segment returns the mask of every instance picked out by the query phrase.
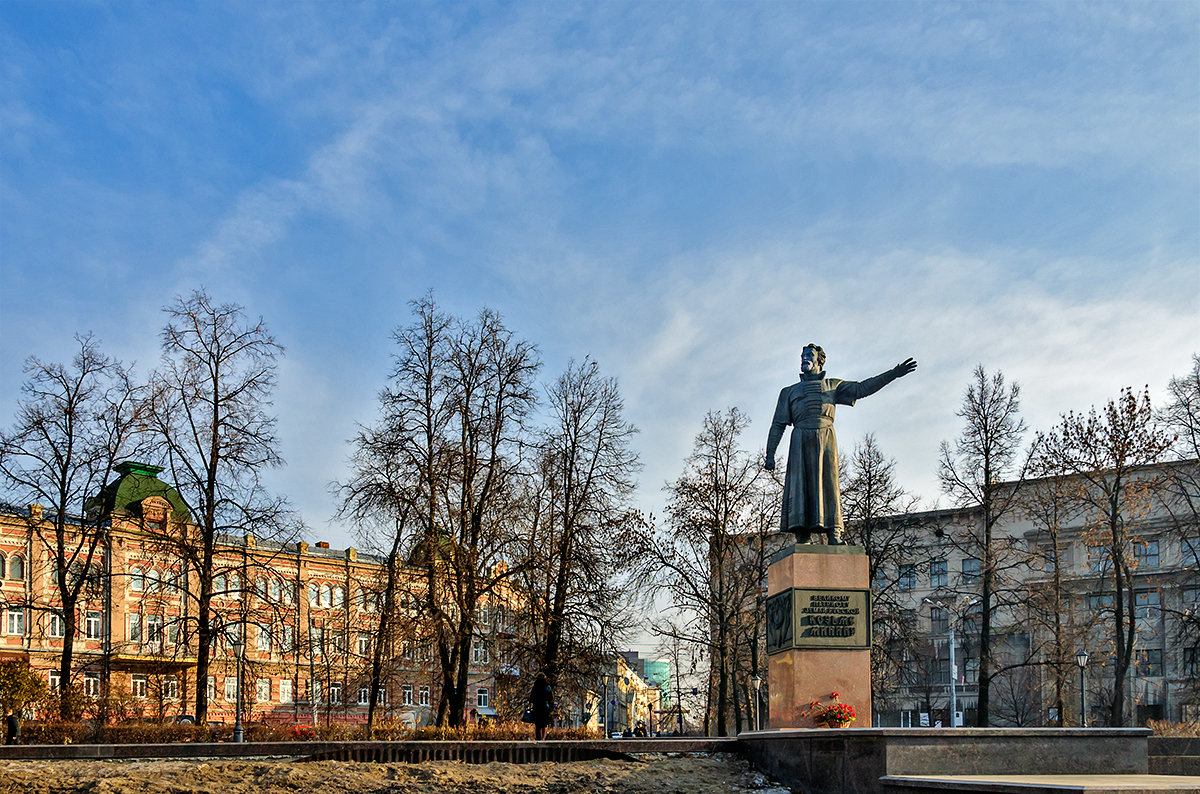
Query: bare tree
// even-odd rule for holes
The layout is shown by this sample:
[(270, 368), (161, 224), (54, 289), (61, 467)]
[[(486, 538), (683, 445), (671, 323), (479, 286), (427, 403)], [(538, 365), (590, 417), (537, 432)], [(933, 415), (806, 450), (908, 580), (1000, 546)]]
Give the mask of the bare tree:
[[(968, 557), (979, 561), (979, 580), (964, 582), (979, 598), (979, 667), (977, 725), (984, 727), (990, 725), (989, 702), (994, 660), (993, 618), (1004, 601), (1000, 598), (1005, 570), (1019, 563), (1011, 542), (995, 531), (999, 522), (1015, 506), (1028, 459), (1022, 461), (1019, 454), (1021, 439), (1027, 427), (1019, 415), (1019, 384), (1006, 385), (1002, 372), (989, 376), (980, 364), (975, 370), (957, 415), (965, 422), (962, 432), (953, 443), (942, 442), (938, 470), (943, 490), (960, 506), (979, 508), (980, 522), (964, 528), (954, 536), (954, 542)], [(1016, 484), (1004, 483), (1015, 479)]]
[[(1200, 355), (1193, 354), (1191, 370), (1185, 375), (1172, 378), (1168, 387), (1169, 401), (1160, 414), (1160, 421), (1177, 436), (1172, 452), (1176, 460), (1167, 470), (1163, 502), (1172, 518), (1174, 535), (1180, 549), (1183, 571), (1181, 592), (1200, 592), (1200, 472)], [(1177, 643), (1194, 662), (1190, 667), (1185, 664), (1188, 692), (1192, 705), (1200, 705), (1200, 679), (1196, 675), (1200, 660), (1200, 644), (1195, 639), (1200, 636), (1200, 604), (1184, 603), (1176, 606), (1165, 605), (1165, 611), (1172, 617)]]
[[(197, 657), (195, 698), (197, 721), (207, 719), (207, 681), (211, 652), (220, 627), (220, 615), (213, 610), (214, 580), (225, 575), (220, 547), (239, 536), (280, 537), (291, 517), (284, 499), (268, 494), (261, 481), (263, 471), (283, 465), (275, 433), (276, 418), (268, 412), (276, 383), (276, 363), (283, 350), (270, 334), (261, 318), (250, 322), (239, 304), (216, 304), (205, 291), (199, 289), (186, 298), (179, 297), (164, 310), (169, 319), (162, 333), (162, 363), (151, 379), (151, 422), (158, 449), (165, 459), (173, 483), (192, 512), (188, 522), (151, 531), (182, 558), (196, 581), (194, 629)], [(244, 557), (228, 572), (244, 585), (249, 581), (245, 567), (265, 564), (258, 555)]]
[(521, 519), (525, 512), (519, 487), (523, 451), (531, 446), (530, 415), (538, 400), (533, 382), (540, 365), (535, 346), (514, 336), (496, 313), (484, 310), (471, 322), (441, 312), (431, 294), (413, 303), (414, 322), (393, 333), (398, 349), (391, 383), (381, 396), (383, 415), (379, 432), (390, 439), (398, 483), (402, 484), (413, 509), (397, 532), (406, 537), (400, 546), (425, 577), (419, 595), (424, 601), (421, 613), (435, 644), (441, 685), (437, 723), (459, 725), (464, 718), (469, 674), (475, 640), (484, 641), (483, 626), (476, 626), (476, 611), (495, 595), (500, 595), (519, 571)]
[(43, 362), (31, 357), (25, 364), (26, 379), (14, 426), (0, 435), (0, 471), (8, 498), (49, 508), (49, 513), (30, 512), (27, 519), (36, 547), (27, 575), (37, 575), (33, 565), (45, 549), (56, 604), (28, 605), (48, 612), (54, 621), (60, 621), (62, 643), (59, 670), (61, 684), (60, 713), (64, 719), (73, 718), (72, 680), (78, 604), (89, 588), (99, 585), (105, 573), (103, 562), (108, 516), (97, 499), (121, 458), (132, 454), (142, 420), (139, 390), (133, 384), (129, 371), (119, 362), (104, 355), (92, 335), (75, 336), (79, 348), (70, 365)]
[(1039, 438), (1039, 454), (1047, 468), (1072, 478), (1078, 485), (1076, 497), (1091, 526), (1088, 542), (1093, 571), (1112, 588), (1113, 600), (1111, 630), (1114, 659), (1114, 674), (1110, 705), (1110, 725), (1121, 726), (1125, 720), (1125, 684), (1132, 662), (1138, 625), (1133, 576), (1137, 564), (1135, 546), (1143, 540), (1136, 530), (1136, 521), (1143, 516), (1164, 485), (1161, 474), (1146, 467), (1160, 460), (1170, 447), (1174, 438), (1158, 427), (1147, 391), (1139, 395), (1127, 388), (1099, 412), (1093, 407), (1086, 416), (1068, 412), (1056, 427)]
[(398, 634), (396, 623), (400, 617), (399, 598), (406, 584), (400, 570), (402, 549), (410, 530), (410, 522), (419, 507), (410, 471), (403, 466), (404, 458), (399, 451), (405, 444), (393, 427), (361, 428), (353, 441), (354, 450), (351, 460), (352, 477), (336, 488), (342, 499), (339, 516), (350, 520), (357, 528), (364, 545), (383, 552), (384, 562), (381, 582), (365, 584), (369, 593), (376, 588), (381, 598), (367, 596), (382, 603), (378, 623), (374, 628), (369, 657), (369, 693), (366, 738), (371, 739), (384, 682), (385, 668), (391, 660)]
[(852, 450), (847, 462), (841, 495), (849, 542), (863, 545), (868, 555), (871, 586), (872, 649), (871, 658), (873, 698), (878, 701), (897, 686), (905, 661), (917, 639), (904, 606), (907, 602), (906, 589), (917, 575), (928, 570), (930, 559), (929, 528), (905, 515), (914, 511), (918, 500), (895, 481), (895, 459), (887, 457), (879, 447), (873, 434), (868, 434)]
[[(683, 474), (668, 487), (668, 531), (631, 537), (627, 541), (641, 564), (641, 582), (650, 593), (667, 593), (687, 635), (681, 639), (705, 649), (709, 658), (709, 687), (718, 735), (728, 733), (739, 649), (739, 639), (750, 634), (740, 626), (761, 610), (764, 542), (767, 530), (778, 516), (771, 480), (763, 475), (757, 460), (738, 445), (749, 420), (735, 408), (706, 415)], [(732, 712), (738, 727), (746, 716), (737, 708)]]
[(555, 687), (563, 675), (578, 689), (594, 678), (605, 646), (612, 643), (631, 621), (627, 606), (613, 604), (611, 594), (623, 563), (624, 551), (611, 537), (639, 519), (629, 504), (639, 466), (637, 455), (629, 446), (636, 429), (623, 416), (623, 403), (616, 380), (601, 376), (597, 363), (587, 358), (580, 365), (572, 361), (547, 392), (550, 424), (544, 431), (534, 479), (531, 524), (527, 537), (521, 586), (530, 623), (531, 656)]
[[(1077, 488), (1069, 478), (1049, 470), (1040, 459), (1034, 466), (1040, 476), (1027, 482), (1022, 497), (1022, 511), (1034, 526), (1035, 535), (1029, 550), (1030, 568), (1043, 574), (1042, 579), (1033, 581), (1028, 590), (1026, 604), (1029, 626), (1034, 632), (1034, 641), (1042, 657), (1044, 669), (1049, 671), (1055, 725), (1067, 726), (1066, 715), (1073, 700), (1069, 695), (1076, 670), (1075, 651), (1084, 644), (1092, 621), (1080, 606), (1077, 589), (1067, 586), (1074, 577), (1068, 554), (1070, 541), (1065, 531), (1078, 519)], [(1006, 694), (1013, 694), (1011, 687)]]

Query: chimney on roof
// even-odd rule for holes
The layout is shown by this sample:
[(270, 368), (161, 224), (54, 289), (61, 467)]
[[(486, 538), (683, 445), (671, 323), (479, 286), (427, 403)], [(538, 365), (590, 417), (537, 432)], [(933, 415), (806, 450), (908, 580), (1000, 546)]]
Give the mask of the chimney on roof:
[(348, 548), (346, 551), (346, 556), (348, 560), (352, 562), (357, 560), (357, 553), (356, 549), (352, 548)]
[(256, 537), (252, 534), (246, 534), (244, 537), (244, 543), (246, 547), (252, 548), (256, 548)]
[(29, 514), (32, 519), (41, 519), (43, 514), (43, 506), (39, 504), (29, 504)]
[(327, 542), (322, 541), (316, 543), (316, 547), (320, 549), (329, 549), (331, 545)]

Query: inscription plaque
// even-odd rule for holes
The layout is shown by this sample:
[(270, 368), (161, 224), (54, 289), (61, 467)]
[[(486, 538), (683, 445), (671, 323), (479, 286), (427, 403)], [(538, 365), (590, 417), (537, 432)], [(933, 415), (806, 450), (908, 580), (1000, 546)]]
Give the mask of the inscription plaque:
[(767, 652), (774, 653), (791, 649), (869, 649), (871, 640), (870, 598), (867, 590), (843, 589), (814, 589), (792, 588), (770, 597), (766, 604)]

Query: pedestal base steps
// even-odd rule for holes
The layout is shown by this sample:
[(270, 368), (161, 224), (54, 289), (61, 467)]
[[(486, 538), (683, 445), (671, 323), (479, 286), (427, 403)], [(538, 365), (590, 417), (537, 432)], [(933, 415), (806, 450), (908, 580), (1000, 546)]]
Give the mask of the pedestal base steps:
[[(918, 778), (926, 781), (922, 790), (955, 790), (954, 785), (928, 782), (963, 778), (962, 791), (1030, 791), (1025, 788), (978, 788), (985, 780), (1000, 786), (1001, 779), (1013, 776), (1055, 776), (1065, 785), (1070, 777), (1095, 775), (1148, 777), (1148, 749), (1149, 729), (1002, 729), (980, 728), (948, 729), (892, 729), (787, 730), (746, 733), (739, 736), (742, 750), (758, 769), (805, 794), (880, 794), (884, 792), (913, 791)], [(1192, 780), (1200, 791), (1200, 777)], [(1011, 780), (1003, 785), (1018, 785)]]

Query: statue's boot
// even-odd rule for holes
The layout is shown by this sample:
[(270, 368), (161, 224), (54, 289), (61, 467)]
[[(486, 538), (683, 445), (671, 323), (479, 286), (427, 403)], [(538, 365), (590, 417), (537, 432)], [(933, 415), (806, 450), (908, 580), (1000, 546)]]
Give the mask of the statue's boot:
[(791, 530), (796, 538), (796, 545), (808, 544), (812, 544), (811, 531)]
[(839, 529), (835, 529), (827, 532), (827, 545), (840, 546), (847, 545), (842, 536), (842, 531)]

